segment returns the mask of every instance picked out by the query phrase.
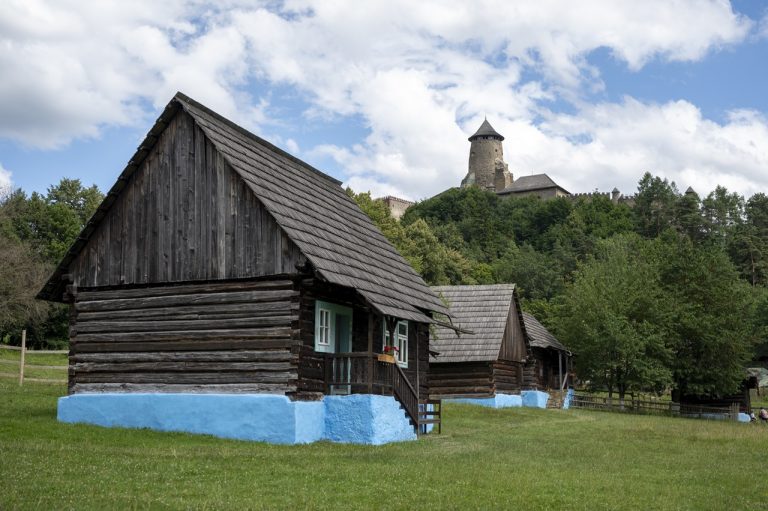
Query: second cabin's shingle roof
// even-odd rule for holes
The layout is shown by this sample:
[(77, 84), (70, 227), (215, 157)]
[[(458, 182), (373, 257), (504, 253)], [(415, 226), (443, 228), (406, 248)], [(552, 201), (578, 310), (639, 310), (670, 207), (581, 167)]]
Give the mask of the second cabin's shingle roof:
[(430, 350), (440, 353), (437, 357), (431, 358), (430, 362), (438, 363), (480, 361), (493, 361), (498, 359), (512, 301), (514, 297), (515, 284), (499, 284), (495, 285), (435, 286), (431, 289), (443, 297), (448, 303), (453, 319), (453, 324), (475, 333), (458, 335), (455, 331), (445, 327), (436, 325), (434, 338), (430, 340)]
[(528, 313), (523, 312), (523, 320), (530, 344), (531, 347), (544, 348), (550, 348), (562, 351), (568, 351), (566, 347), (559, 342), (535, 317)]
[(69, 251), (40, 295), (41, 299), (56, 299), (60, 277), (76, 255), (83, 247), (128, 177), (138, 168), (169, 121), (182, 108), (190, 115), (223, 157), (264, 205), (279, 225), (313, 265), (321, 277), (332, 283), (356, 289), (380, 313), (418, 321), (430, 320), (421, 311), (448, 312), (444, 305), (341, 187), (340, 182), (320, 172), (184, 95), (177, 92), (98, 210)]

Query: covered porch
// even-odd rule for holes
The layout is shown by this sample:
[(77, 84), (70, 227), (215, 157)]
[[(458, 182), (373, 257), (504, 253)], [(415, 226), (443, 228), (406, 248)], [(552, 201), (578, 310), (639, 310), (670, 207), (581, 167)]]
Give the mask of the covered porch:
[(403, 409), (410, 422), (420, 433), (427, 432), (427, 425), (435, 425), (441, 433), (441, 400), (429, 399), (427, 395), (421, 396), (409, 379), (395, 357), (388, 354), (367, 351), (363, 352), (323, 353), (324, 381), (324, 394), (329, 395), (368, 394), (374, 395), (393, 396)]

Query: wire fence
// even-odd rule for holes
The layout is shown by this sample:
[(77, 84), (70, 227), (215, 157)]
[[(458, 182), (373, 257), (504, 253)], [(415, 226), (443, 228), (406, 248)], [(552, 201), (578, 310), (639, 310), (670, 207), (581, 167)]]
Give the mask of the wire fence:
[[(69, 365), (66, 362), (62, 365), (48, 365), (29, 363), (26, 357), (37, 355), (55, 355), (68, 354), (68, 350), (28, 350), (26, 347), (26, 329), (22, 333), (22, 346), (18, 347), (5, 345), (0, 344), (0, 349), (19, 352), (20, 356), (18, 361), (14, 360), (4, 360), (0, 359), (0, 377), (8, 377), (17, 378), (20, 386), (26, 381), (30, 382), (62, 384), (67, 382), (67, 378), (32, 378), (25, 375), (26, 369), (35, 370), (58, 371), (60, 370), (67, 371)], [(16, 373), (2, 372), (3, 366), (15, 366), (19, 369)]]

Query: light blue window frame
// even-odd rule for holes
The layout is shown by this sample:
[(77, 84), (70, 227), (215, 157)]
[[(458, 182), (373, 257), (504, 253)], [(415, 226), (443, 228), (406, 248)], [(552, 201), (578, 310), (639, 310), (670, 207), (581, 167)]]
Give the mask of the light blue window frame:
[(315, 307), (314, 348), (316, 352), (333, 353), (348, 352), (352, 351), (352, 321), (353, 313), (352, 308), (316, 299)]

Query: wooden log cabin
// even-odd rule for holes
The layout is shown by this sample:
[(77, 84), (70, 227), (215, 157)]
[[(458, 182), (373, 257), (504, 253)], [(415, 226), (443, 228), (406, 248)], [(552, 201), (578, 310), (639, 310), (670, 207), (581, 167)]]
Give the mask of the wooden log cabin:
[(529, 354), (521, 312), (514, 284), (494, 285), (438, 286), (431, 288), (448, 303), (455, 325), (474, 333), (460, 333), (442, 326), (436, 326), (430, 347), (433, 353), (430, 359), (430, 378), (429, 383), (431, 396), (445, 398), (471, 397), (475, 398), (492, 397), (498, 393), (518, 394), (526, 386), (524, 366)]
[[(538, 323), (525, 322), (514, 283), (493, 285), (455, 286), (438, 286), (431, 288), (448, 303), (455, 325), (473, 333), (463, 333), (437, 325), (431, 345), (429, 388), (432, 398), (453, 398), (481, 400), (495, 399), (499, 396), (517, 395), (525, 391), (533, 391), (551, 388), (547, 379), (539, 376), (541, 367), (551, 367), (550, 350), (566, 349), (557, 343), (558, 347), (549, 340), (554, 338)], [(515, 406), (515, 404), (498, 404), (498, 406)], [(533, 337), (528, 329), (530, 325), (533, 330)]]
[(572, 367), (572, 354), (564, 345), (531, 314), (523, 312), (522, 316), (528, 338), (532, 356), (528, 364), (526, 364), (526, 369), (530, 374), (527, 379), (538, 389), (554, 390), (563, 391), (571, 384), (570, 377)]
[[(73, 422), (97, 422), (93, 417), (111, 410), (110, 424), (145, 427), (152, 422), (120, 415), (143, 395), (142, 414), (151, 409), (159, 428), (290, 443), (324, 439), (374, 443), (411, 438), (420, 425), (438, 420), (424, 415), (428, 393), (429, 327), (433, 313), (445, 314), (449, 311), (340, 186), (340, 182), (265, 141), (179, 92), (169, 103), (91, 219), (37, 297), (70, 304), (69, 398), (59, 402), (59, 418)], [(254, 429), (294, 429), (286, 435), (237, 430), (237, 396), (248, 396)], [(391, 403), (407, 425), (402, 432), (375, 432), (380, 411)], [(183, 415), (198, 416), (209, 406), (213, 411), (192, 426)], [(261, 424), (278, 409), (286, 411), (275, 424)], [(169, 403), (182, 409), (171, 419), (164, 415)], [(385, 346), (397, 346), (396, 357), (381, 356)], [(380, 400), (340, 399), (356, 395), (374, 396)], [(353, 431), (357, 421), (375, 433)], [(360, 416), (346, 421), (344, 413)]]

